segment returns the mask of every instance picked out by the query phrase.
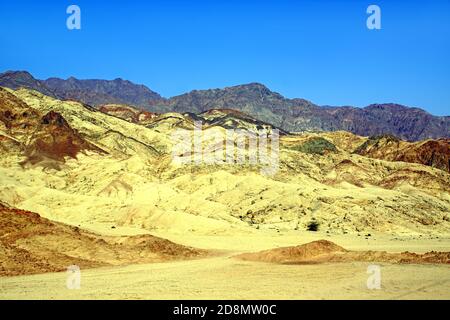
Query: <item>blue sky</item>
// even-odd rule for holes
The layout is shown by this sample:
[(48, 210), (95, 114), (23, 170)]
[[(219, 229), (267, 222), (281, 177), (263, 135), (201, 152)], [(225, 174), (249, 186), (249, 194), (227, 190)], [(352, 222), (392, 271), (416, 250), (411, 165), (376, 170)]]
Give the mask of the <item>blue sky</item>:
[[(322, 105), (344, 105), (365, 106), (371, 103), (393, 102), (423, 108), (436, 115), (450, 115), (450, 0), (420, 1), (349, 1), (264, 1), (226, 0), (220, 1), (97, 1), (0, 1), (0, 70), (29, 70), (36, 78), (59, 77), (97, 78), (112, 79), (119, 77), (144, 84), (166, 97), (197, 89), (215, 88), (258, 81), (289, 98), (301, 97)], [(381, 7), (382, 30), (367, 30), (366, 25), (366, 9), (372, 3)], [(81, 7), (81, 30), (70, 31), (66, 27), (66, 9), (71, 3)]]

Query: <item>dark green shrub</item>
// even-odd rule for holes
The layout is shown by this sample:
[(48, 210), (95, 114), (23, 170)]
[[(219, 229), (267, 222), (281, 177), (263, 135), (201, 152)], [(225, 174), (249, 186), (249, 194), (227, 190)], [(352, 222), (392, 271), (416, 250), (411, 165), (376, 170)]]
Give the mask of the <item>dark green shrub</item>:
[(318, 231), (319, 227), (320, 224), (314, 219), (312, 219), (307, 225), (307, 230), (310, 231)]
[(299, 151), (304, 153), (325, 155), (323, 154), (327, 151), (332, 152), (336, 152), (337, 150), (336, 146), (329, 141), (323, 138), (319, 137), (315, 137), (310, 139), (303, 143), (303, 144), (292, 147), (293, 150)]

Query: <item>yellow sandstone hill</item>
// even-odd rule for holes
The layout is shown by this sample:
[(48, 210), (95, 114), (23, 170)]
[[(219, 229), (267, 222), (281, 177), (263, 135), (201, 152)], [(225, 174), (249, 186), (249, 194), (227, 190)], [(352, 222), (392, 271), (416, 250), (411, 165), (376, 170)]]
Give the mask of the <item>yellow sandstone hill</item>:
[[(62, 101), (25, 89), (14, 90), (0, 89), (0, 111), (3, 115), (8, 111), (25, 118), (23, 110), (28, 110), (37, 124), (23, 129), (20, 121), (12, 128), (0, 117), (0, 201), (13, 207), (36, 212), (46, 218), (93, 230), (125, 230), (136, 233), (158, 231), (176, 234), (190, 232), (200, 234), (232, 234), (236, 232), (263, 232), (268, 229), (307, 231), (310, 221), (317, 221), (320, 230), (332, 233), (355, 233), (375, 231), (388, 234), (450, 236), (450, 175), (448, 171), (417, 163), (376, 159), (353, 152), (369, 139), (342, 132), (286, 134), (280, 136), (279, 167), (273, 176), (260, 174), (261, 165), (243, 164), (180, 164), (173, 161), (172, 149), (179, 143), (172, 134), (178, 129), (193, 130), (196, 119), (192, 115), (172, 113), (149, 117), (140, 125), (72, 101)], [(51, 119), (66, 123), (63, 138), (79, 147), (64, 155), (64, 144), (58, 142), (64, 157), (49, 157), (59, 165), (48, 166), (49, 156), (27, 161), (27, 151), (32, 147), (44, 116), (49, 114)], [(225, 130), (235, 122), (244, 130), (248, 125), (251, 132), (260, 125), (252, 120), (232, 113), (214, 111), (203, 116), (210, 119), (203, 131), (218, 130), (226, 140)], [(221, 142), (203, 155), (206, 159), (221, 147)], [(46, 135), (46, 142), (52, 136)]]

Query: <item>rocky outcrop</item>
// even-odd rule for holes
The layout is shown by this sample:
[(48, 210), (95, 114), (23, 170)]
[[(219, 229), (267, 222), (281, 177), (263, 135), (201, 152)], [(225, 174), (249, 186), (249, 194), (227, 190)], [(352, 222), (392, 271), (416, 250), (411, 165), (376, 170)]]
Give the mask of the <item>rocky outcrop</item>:
[(54, 160), (60, 162), (64, 162), (65, 157), (77, 158), (78, 152), (90, 150), (103, 153), (104, 151), (82, 138), (78, 132), (70, 127), (66, 120), (58, 112), (51, 111), (43, 116), (38, 126), (30, 138), (30, 140), (25, 149), (25, 153), (27, 160), (23, 163), (29, 163), (34, 164), (48, 160)]
[(414, 143), (403, 141), (393, 136), (387, 135), (383, 135), (381, 136), (374, 136), (370, 138), (356, 149), (355, 153), (373, 158), (391, 161), (400, 161), (413, 163), (417, 163), (438, 168), (445, 171), (450, 172), (450, 139), (427, 140)]
[(55, 162), (64, 162), (65, 157), (75, 158), (79, 152), (89, 150), (101, 153), (105, 152), (83, 138), (75, 129), (71, 128), (61, 114), (51, 111), (44, 115), (40, 112), (30, 107), (24, 102), (9, 92), (4, 89), (0, 88), (0, 122), (3, 126), (5, 132), (10, 136), (0, 135), (0, 148), (7, 150), (20, 149), (26, 157), (22, 164), (37, 164), (50, 165), (56, 169), (60, 166)]
[(124, 120), (134, 123), (141, 124), (145, 124), (150, 120), (157, 117), (158, 114), (142, 110), (126, 105), (110, 104), (106, 104), (108, 105), (103, 105), (98, 108), (100, 111), (110, 115), (115, 116)]

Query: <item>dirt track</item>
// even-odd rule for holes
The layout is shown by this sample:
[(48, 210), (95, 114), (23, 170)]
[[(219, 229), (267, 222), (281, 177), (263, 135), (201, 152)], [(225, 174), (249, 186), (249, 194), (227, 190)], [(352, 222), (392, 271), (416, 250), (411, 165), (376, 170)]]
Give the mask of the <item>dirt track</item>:
[[(324, 236), (320, 234), (306, 234), (302, 236), (273, 234), (263, 236), (241, 235), (235, 236), (194, 236), (180, 235), (169, 237), (170, 240), (186, 245), (209, 249), (213, 245), (217, 248), (228, 251), (224, 256), (195, 260), (112, 267), (81, 270), (81, 290), (70, 290), (66, 288), (66, 272), (26, 276), (0, 278), (0, 299), (186, 299), (450, 299), (450, 268), (446, 265), (424, 264), (398, 264), (380, 263), (381, 271), (381, 290), (367, 290), (367, 266), (374, 263), (360, 262), (329, 263), (309, 265), (286, 265), (238, 260), (231, 257), (241, 252), (247, 252), (307, 242)], [(348, 249), (383, 249), (393, 252), (404, 250), (423, 252), (430, 249), (444, 251), (449, 248), (449, 240), (405, 241), (382, 238), (375, 240), (356, 239), (352, 237), (339, 236), (332, 240)]]

